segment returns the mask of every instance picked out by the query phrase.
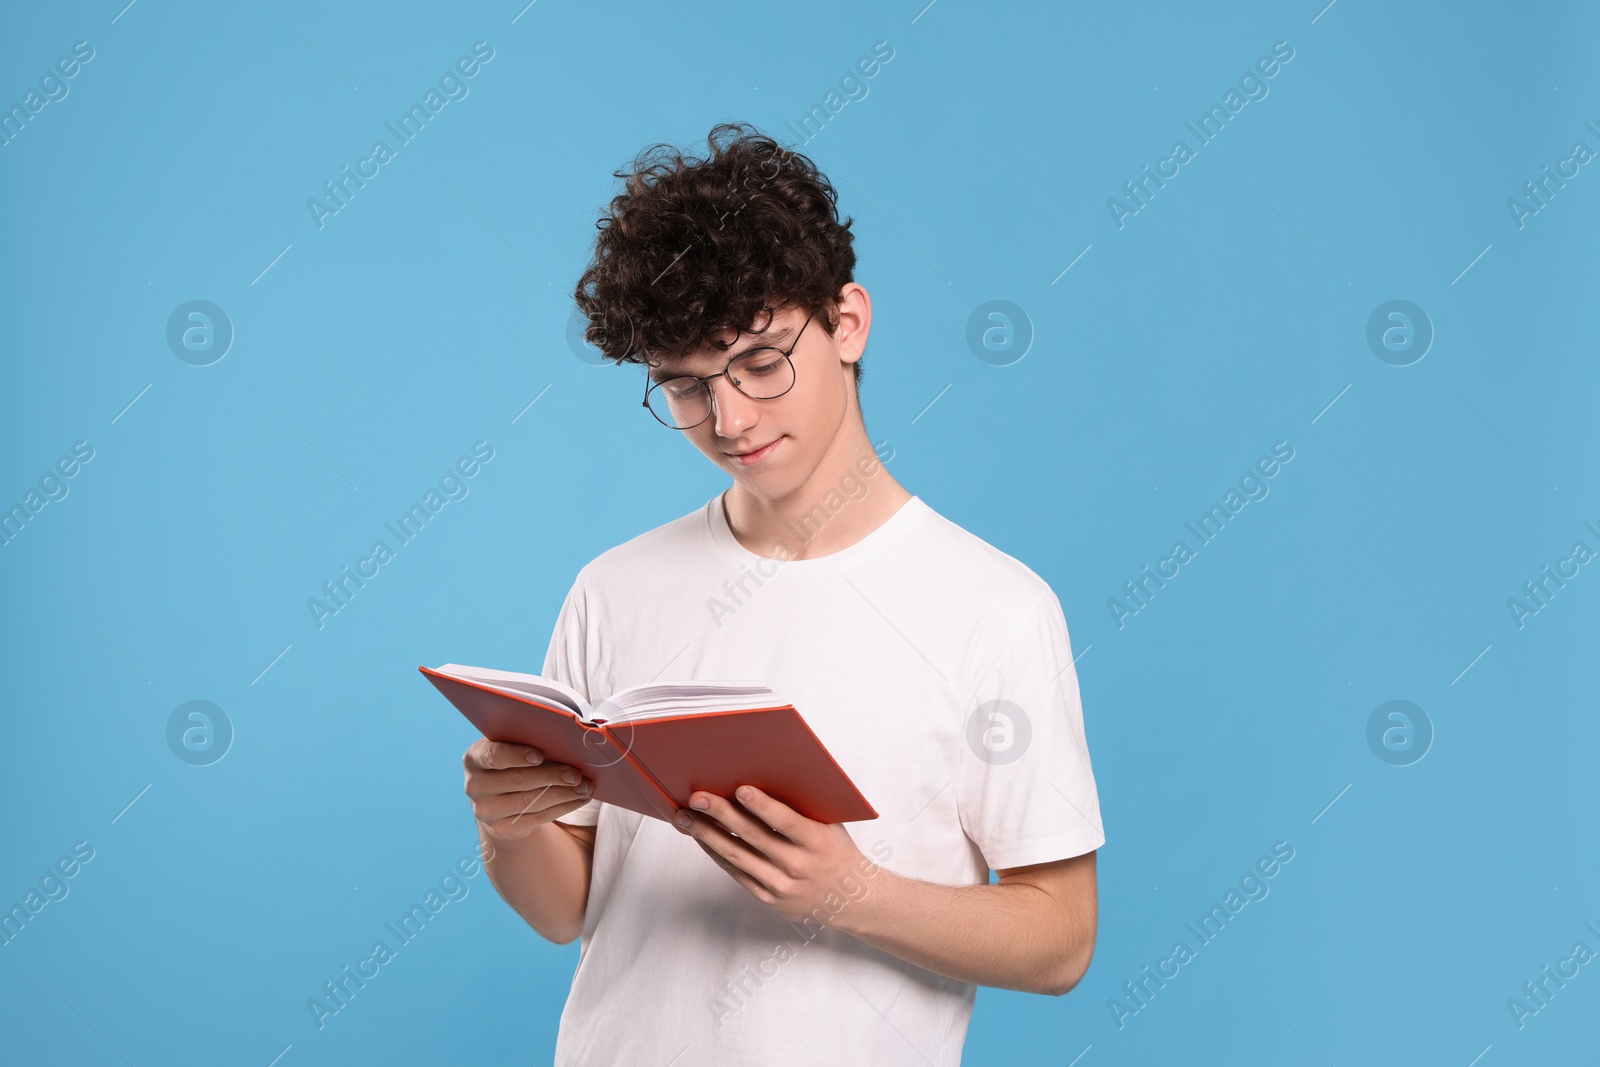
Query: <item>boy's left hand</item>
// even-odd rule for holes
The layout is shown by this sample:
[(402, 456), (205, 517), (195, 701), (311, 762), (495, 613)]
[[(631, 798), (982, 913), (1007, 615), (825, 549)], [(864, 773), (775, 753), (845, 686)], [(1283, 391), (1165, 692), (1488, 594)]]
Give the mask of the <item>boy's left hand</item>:
[[(812, 914), (830, 892), (845, 895), (847, 879), (874, 874), (875, 865), (865, 858), (843, 825), (814, 822), (754, 786), (742, 785), (736, 789), (736, 801), (699, 790), (690, 795), (691, 809), (680, 810), (675, 826), (692, 837), (706, 853), (756, 898), (790, 921), (800, 921)], [(686, 814), (691, 820), (687, 829), (681, 822)]]

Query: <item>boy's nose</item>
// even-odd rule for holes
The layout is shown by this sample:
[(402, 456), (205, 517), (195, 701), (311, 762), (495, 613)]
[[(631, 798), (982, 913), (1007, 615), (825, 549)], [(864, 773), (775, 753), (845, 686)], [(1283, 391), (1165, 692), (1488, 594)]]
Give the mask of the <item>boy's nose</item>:
[[(737, 439), (755, 420), (752, 407), (756, 402), (741, 392), (724, 377), (716, 380), (712, 383), (709, 391), (716, 434), (725, 439)], [(718, 388), (723, 389), (722, 396), (718, 396)]]

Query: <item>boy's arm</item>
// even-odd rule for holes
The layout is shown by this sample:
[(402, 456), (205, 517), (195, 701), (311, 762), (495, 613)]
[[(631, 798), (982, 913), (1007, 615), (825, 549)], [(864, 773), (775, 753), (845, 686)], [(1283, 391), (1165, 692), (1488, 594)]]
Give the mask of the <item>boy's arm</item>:
[(1059, 996), (1073, 989), (1089, 968), (1095, 945), (1097, 926), (1096, 851), (1068, 859), (998, 871), (999, 884), (955, 887), (925, 882), (881, 870), (860, 902), (852, 902), (835, 918), (835, 926), (874, 946), (925, 969), (965, 982)]
[(567, 944), (582, 934), (592, 867), (593, 829), (554, 822), (590, 803), (592, 786), (575, 767), (544, 761), (542, 754), (527, 745), (479, 740), (464, 755), (465, 788), (477, 820), (486, 870), (499, 895), (540, 935), (557, 944)]
[(1053, 995), (1065, 994), (1083, 978), (1093, 953), (1097, 924), (1096, 853), (999, 871), (999, 885), (947, 886), (898, 875), (865, 858), (843, 825), (813, 822), (755, 787), (741, 786), (739, 802), (696, 791), (692, 799), (707, 801), (685, 830), (726, 871), (759, 900), (793, 922), (823, 922), (924, 969), (964, 982)]
[(593, 829), (553, 822), (538, 827), (521, 840), (497, 839), (479, 823), (480, 836), (484, 844), (485, 868), (493, 885), (505, 901), (540, 935), (555, 944), (566, 944), (578, 938), (582, 932), (592, 867)]

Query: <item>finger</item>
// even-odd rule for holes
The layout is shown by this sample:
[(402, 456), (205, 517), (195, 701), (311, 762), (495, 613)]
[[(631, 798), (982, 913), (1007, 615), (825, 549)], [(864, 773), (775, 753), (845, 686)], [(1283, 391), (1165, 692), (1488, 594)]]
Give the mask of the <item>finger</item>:
[(686, 832), (705, 848), (764, 886), (770, 886), (788, 876), (764, 855), (739, 838), (731, 836), (717, 821), (700, 812), (690, 812), (691, 825)]
[(588, 798), (577, 798), (576, 800), (555, 804), (538, 811), (519, 811), (497, 818), (485, 818), (479, 815), (478, 819), (494, 836), (513, 839), (524, 837), (539, 825), (553, 821), (576, 810), (587, 802)]
[(551, 785), (545, 789), (536, 789), (515, 793), (495, 793), (489, 797), (475, 797), (472, 801), (472, 809), (479, 819), (489, 822), (516, 814), (537, 814), (559, 805), (581, 801), (594, 800), (594, 792), (578, 785)]
[(547, 763), (542, 765), (517, 767), (500, 770), (484, 770), (468, 769), (464, 789), (469, 796), (477, 797), (516, 792), (523, 792), (552, 787), (583, 785), (586, 780), (578, 769), (565, 764)]
[(825, 825), (805, 817), (786, 804), (752, 785), (741, 785), (735, 790), (735, 794), (743, 808), (758, 818), (764, 826), (769, 828), (795, 844), (804, 847), (810, 841), (814, 840), (816, 828)]
[(768, 886), (736, 867), (696, 837), (696, 843), (712, 860), (735, 880), (760, 900), (770, 903), (775, 897)]
[(715, 794), (697, 791), (691, 794), (691, 807), (714, 819), (764, 856), (776, 863), (785, 849), (793, 847), (792, 843), (778, 835), (743, 807)]
[(549, 784), (526, 790), (494, 790), (485, 793), (469, 794), (476, 812), (482, 817), (497, 819), (515, 812), (527, 812), (543, 810), (553, 805), (578, 800), (586, 801), (593, 798), (592, 785), (581, 782), (575, 786), (560, 784)]
[(485, 739), (474, 743), (467, 751), (468, 758), (482, 769), (504, 769), (544, 763), (544, 755), (540, 750), (531, 746), (508, 742), (496, 742)]
[(496, 818), (479, 817), (478, 821), (494, 836), (509, 839), (524, 839), (541, 825), (558, 819), (582, 806), (580, 802), (553, 805), (541, 811), (515, 812)]

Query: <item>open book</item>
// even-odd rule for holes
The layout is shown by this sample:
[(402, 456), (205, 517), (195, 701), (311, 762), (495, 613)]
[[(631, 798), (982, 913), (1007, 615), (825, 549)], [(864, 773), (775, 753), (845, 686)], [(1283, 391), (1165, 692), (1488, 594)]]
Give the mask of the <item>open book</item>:
[(547, 761), (572, 765), (594, 783), (592, 798), (666, 821), (688, 805), (691, 791), (702, 790), (731, 799), (738, 784), (754, 785), (814, 821), (831, 823), (873, 819), (879, 817), (792, 705), (754, 681), (696, 681), (643, 684), (622, 689), (594, 707), (571, 687), (542, 676), (452, 664), (421, 671), (487, 739), (529, 745), (542, 751)]

